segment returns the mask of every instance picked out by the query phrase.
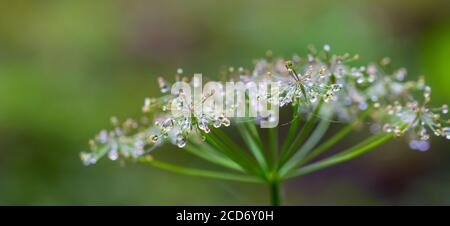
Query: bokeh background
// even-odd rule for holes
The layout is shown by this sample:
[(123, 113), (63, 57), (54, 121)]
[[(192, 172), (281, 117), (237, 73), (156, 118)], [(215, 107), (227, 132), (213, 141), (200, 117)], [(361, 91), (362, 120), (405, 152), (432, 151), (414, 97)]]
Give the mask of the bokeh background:
[[(360, 53), (362, 64), (390, 56), (395, 67), (407, 66), (411, 79), (424, 74), (428, 83), (433, 87), (433, 102), (439, 105), (450, 102), (450, 1), (407, 0), (395, 1), (263, 1), (197, 1), (124, 1), (116, 0), (94, 1), (46, 0), (42, 1), (0, 0), (0, 204), (5, 205), (202, 205), (263, 205), (268, 203), (267, 189), (262, 186), (234, 183), (177, 175), (139, 164), (112, 162), (106, 159), (91, 167), (82, 166), (78, 153), (88, 147), (87, 141), (102, 128), (108, 128), (110, 116), (115, 115), (121, 118), (139, 116), (144, 97), (160, 95), (155, 80), (157, 75), (172, 76), (180, 66), (188, 73), (201, 72), (212, 77), (224, 65), (251, 66), (252, 59), (260, 57), (269, 49), (276, 55), (289, 57), (294, 53), (304, 54), (308, 44), (331, 44), (333, 51), (340, 53)], [(391, 142), (370, 153), (348, 163), (290, 181), (285, 185), (286, 205), (450, 205), (450, 143), (442, 139), (433, 139), (431, 150), (423, 154), (409, 149), (404, 141)], [(159, 150), (174, 160), (190, 165), (200, 164), (176, 148), (169, 145)], [(347, 140), (347, 145), (358, 140), (361, 133)]]

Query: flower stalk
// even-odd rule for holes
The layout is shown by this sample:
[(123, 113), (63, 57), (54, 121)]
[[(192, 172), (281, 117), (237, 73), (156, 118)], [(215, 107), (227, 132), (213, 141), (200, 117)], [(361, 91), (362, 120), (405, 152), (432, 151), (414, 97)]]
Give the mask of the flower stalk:
[(271, 201), (271, 205), (274, 206), (280, 206), (282, 203), (282, 185), (279, 179), (273, 179), (269, 184), (270, 193)]

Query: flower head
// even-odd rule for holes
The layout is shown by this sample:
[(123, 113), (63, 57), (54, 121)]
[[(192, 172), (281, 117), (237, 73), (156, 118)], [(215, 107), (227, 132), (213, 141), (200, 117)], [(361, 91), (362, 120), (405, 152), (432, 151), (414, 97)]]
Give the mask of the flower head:
[[(444, 119), (448, 112), (448, 104), (435, 108), (429, 106), (431, 95), (431, 88), (425, 84), (423, 76), (416, 81), (406, 81), (407, 73), (406, 69), (389, 70), (390, 58), (383, 58), (380, 63), (360, 66), (352, 66), (359, 56), (347, 54), (341, 55), (331, 55), (329, 45), (325, 45), (322, 51), (311, 50), (304, 58), (294, 54), (293, 59), (274, 58), (271, 53), (265, 58), (255, 61), (253, 69), (243, 68), (230, 68), (222, 74), (225, 81), (241, 82), (245, 85), (251, 82), (268, 81), (279, 85), (276, 95), (258, 92), (256, 98), (265, 100), (277, 106), (295, 105), (305, 118), (313, 113), (311, 109), (320, 104), (327, 105), (327, 116), (343, 122), (353, 121), (362, 111), (370, 111), (371, 131), (375, 133), (386, 132), (401, 136), (405, 134), (410, 140), (410, 148), (425, 152), (430, 146), (428, 142), (431, 135), (441, 136), (450, 139), (449, 121)], [(109, 131), (103, 130), (90, 142), (91, 152), (80, 154), (85, 165), (94, 164), (101, 157), (106, 155), (112, 160), (116, 160), (120, 157), (133, 158), (145, 155), (164, 143), (169, 142), (181, 148), (185, 147), (190, 139), (204, 140), (204, 134), (208, 134), (212, 128), (229, 127), (234, 119), (225, 113), (206, 109), (199, 113), (194, 110), (198, 104), (190, 100), (182, 90), (173, 93), (171, 86), (163, 77), (158, 77), (157, 82), (164, 96), (157, 98), (145, 98), (142, 110), (145, 115), (140, 121), (128, 119), (121, 123), (116, 118), (112, 119), (113, 130)], [(182, 76), (184, 71), (178, 68), (175, 80), (186, 82), (192, 89), (201, 85), (195, 77), (191, 80)], [(213, 98), (220, 98), (224, 95), (211, 92), (203, 94), (200, 104)], [(173, 108), (185, 114), (175, 116), (170, 113)]]

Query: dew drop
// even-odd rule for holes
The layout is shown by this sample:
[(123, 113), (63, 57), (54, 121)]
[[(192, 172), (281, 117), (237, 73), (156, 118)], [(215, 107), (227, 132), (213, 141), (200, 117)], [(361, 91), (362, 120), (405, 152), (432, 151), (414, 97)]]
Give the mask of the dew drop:
[(144, 103), (144, 107), (143, 105), (142, 111), (145, 113), (150, 111), (150, 107), (151, 99), (149, 98), (145, 98)]
[(400, 81), (403, 81), (405, 79), (407, 72), (405, 68), (403, 68), (399, 69), (396, 73), (396, 79)]
[(311, 103), (315, 103), (317, 100), (317, 95), (313, 94), (310, 96), (310, 101)]
[(332, 86), (332, 90), (333, 92), (337, 92), (341, 90), (343, 86), (342, 84), (333, 84)]
[(445, 127), (444, 129), (443, 127), (443, 133), (446, 138), (446, 139), (450, 139), (450, 128), (449, 127)]
[(93, 153), (89, 153), (84, 152), (80, 153), (80, 157), (84, 165), (88, 166), (96, 163), (97, 160), (94, 154)]
[(118, 147), (117, 143), (112, 143), (111, 146), (110, 151), (108, 153), (108, 157), (109, 159), (114, 161), (118, 159), (119, 155), (118, 151)]
[(180, 126), (181, 130), (186, 130), (190, 128), (191, 127), (191, 123), (190, 119), (186, 117), (187, 118), (182, 119), (184, 120), (182, 121)]
[(421, 140), (424, 141), (429, 140), (430, 137), (426, 130), (427, 129), (422, 129), (419, 134)]
[(215, 128), (219, 128), (221, 125), (221, 121), (216, 119), (213, 123), (213, 125)]
[(117, 160), (118, 158), (118, 154), (117, 150), (115, 151), (112, 150), (108, 152), (108, 158), (113, 161)]
[(358, 85), (359, 84), (362, 84), (364, 82), (364, 78), (363, 77), (359, 77), (357, 80)]
[(185, 147), (187, 142), (186, 141), (185, 135), (184, 137), (181, 133), (177, 135), (176, 139), (176, 143), (179, 148), (181, 148)]
[(222, 125), (224, 125), (226, 127), (230, 126), (231, 123), (229, 119), (228, 118), (224, 118), (222, 121)]
[(160, 89), (162, 93), (167, 93), (170, 89), (168, 85), (165, 81), (163, 77), (159, 77), (157, 78)]
[(399, 126), (395, 126), (394, 130), (395, 136), (401, 136), (402, 134), (401, 128)]
[(155, 135), (151, 135), (149, 138), (151, 142), (155, 143), (159, 140), (159, 136)]
[(428, 86), (427, 85), (424, 89), (424, 96), (425, 98), (429, 98), (431, 94), (431, 88)]
[(442, 113), (444, 114), (448, 114), (449, 110), (448, 105), (443, 105), (442, 108)]
[(325, 102), (327, 103), (331, 101), (333, 97), (333, 93), (331, 91), (327, 91), (327, 92), (324, 96), (324, 100), (323, 98), (324, 102)]
[(97, 137), (97, 141), (102, 144), (106, 143), (108, 140), (108, 134), (106, 130), (102, 130), (98, 135)]
[(392, 128), (389, 124), (385, 124), (383, 127), (383, 131), (388, 132), (386, 133), (391, 133), (392, 132)]
[(163, 133), (164, 133), (172, 129), (174, 125), (174, 120), (171, 118), (166, 119), (161, 125), (160, 128)]

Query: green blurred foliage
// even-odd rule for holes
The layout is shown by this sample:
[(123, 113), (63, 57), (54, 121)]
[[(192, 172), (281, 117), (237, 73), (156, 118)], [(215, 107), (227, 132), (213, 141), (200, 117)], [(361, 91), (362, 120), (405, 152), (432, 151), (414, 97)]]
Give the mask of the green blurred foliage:
[[(269, 49), (278, 55), (287, 57), (294, 53), (304, 54), (307, 44), (322, 45), (328, 43), (338, 53), (359, 53), (364, 64), (390, 55), (395, 67), (407, 66), (411, 79), (424, 74), (433, 88), (434, 104), (449, 103), (450, 67), (450, 9), (448, 1), (235, 1), (121, 1), (117, 0), (101, 1), (0, 1), (0, 204), (112, 204), (187, 205), (210, 204), (236, 205), (267, 204), (266, 191), (259, 186), (238, 184), (176, 175), (133, 163), (120, 164), (106, 160), (92, 167), (84, 167), (79, 160), (78, 153), (88, 147), (87, 140), (102, 128), (108, 128), (110, 116), (115, 115), (122, 119), (128, 116), (137, 117), (144, 97), (160, 95), (154, 82), (157, 75), (172, 76), (179, 66), (189, 73), (200, 72), (214, 78), (222, 65), (251, 65), (252, 59), (260, 57)], [(351, 163), (289, 182), (286, 188), (289, 204), (450, 204), (450, 184), (446, 183), (450, 175), (448, 144), (441, 140), (434, 140), (432, 150), (426, 153), (417, 153), (409, 150), (404, 142), (395, 142)], [(176, 161), (191, 165), (202, 165), (173, 147), (167, 146), (157, 151)], [(355, 136), (342, 148), (359, 138)]]

